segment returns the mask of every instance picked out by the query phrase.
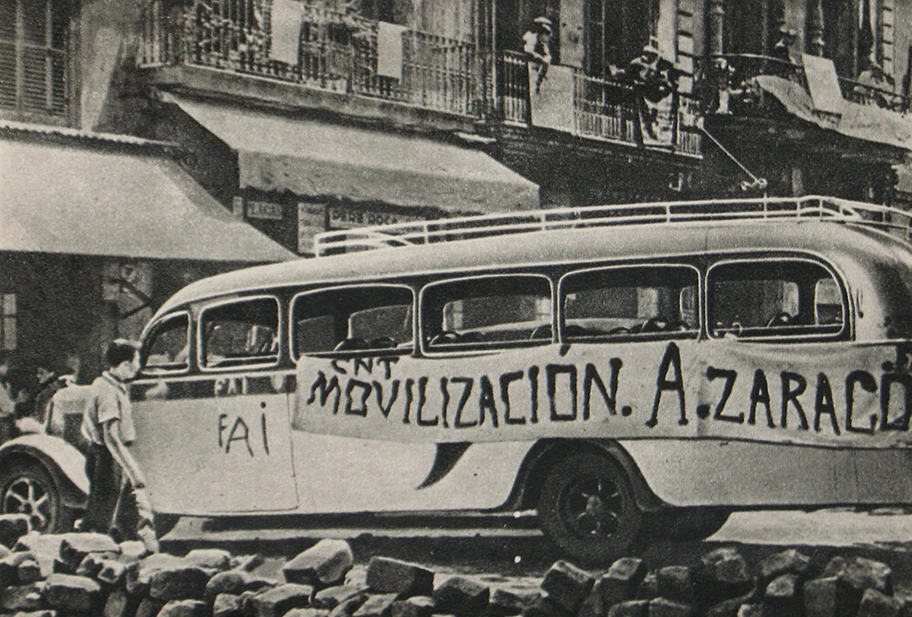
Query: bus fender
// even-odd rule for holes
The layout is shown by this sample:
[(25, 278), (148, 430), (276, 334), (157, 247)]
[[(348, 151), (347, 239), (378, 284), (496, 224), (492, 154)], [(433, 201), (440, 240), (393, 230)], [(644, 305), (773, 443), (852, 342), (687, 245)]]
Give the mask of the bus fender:
[(539, 492), (547, 469), (563, 455), (582, 452), (587, 449), (600, 452), (606, 455), (622, 467), (630, 481), (633, 489), (636, 502), (640, 509), (647, 512), (661, 509), (667, 506), (651, 489), (633, 459), (621, 445), (612, 440), (576, 440), (554, 439), (538, 441), (530, 450), (522, 464), (512, 494), (506, 503), (514, 507), (524, 508), (534, 508), (538, 502)]
[(85, 456), (71, 444), (57, 437), (44, 434), (26, 434), (9, 441), (0, 446), (0, 467), (6, 466), (11, 459), (30, 459), (39, 462), (51, 475), (60, 491), (62, 500), (65, 505), (72, 508), (80, 508), (84, 507), (88, 492), (89, 482), (85, 472)]

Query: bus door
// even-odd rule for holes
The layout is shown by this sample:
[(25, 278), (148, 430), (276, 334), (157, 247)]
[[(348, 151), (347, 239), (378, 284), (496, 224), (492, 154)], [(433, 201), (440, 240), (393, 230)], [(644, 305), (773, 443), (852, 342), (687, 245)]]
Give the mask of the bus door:
[(138, 439), (135, 447), (137, 459), (146, 476), (155, 510), (185, 514), (264, 512), (290, 510), (297, 505), (293, 474), (289, 429), (289, 407), (294, 380), (290, 372), (272, 368), (279, 360), (274, 338), (278, 322), (278, 305), (274, 298), (253, 298), (220, 305), (201, 312), (202, 346), (198, 359), (204, 374), (187, 375), (187, 315), (165, 319), (148, 337), (143, 351), (145, 358), (143, 371), (133, 390)]

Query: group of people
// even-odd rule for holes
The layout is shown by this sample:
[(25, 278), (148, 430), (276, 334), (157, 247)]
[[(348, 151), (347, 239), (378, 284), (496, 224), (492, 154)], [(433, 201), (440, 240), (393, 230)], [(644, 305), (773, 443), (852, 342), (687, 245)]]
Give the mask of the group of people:
[(79, 368), (79, 358), (71, 353), (64, 362), (59, 362), (49, 357), (38, 358), (33, 364), (34, 372), (34, 385), (23, 384), (21, 379), (16, 384), (12, 374), (13, 356), (8, 350), (0, 350), (0, 445), (22, 433), (39, 432), (47, 417), (47, 413), (51, 399), (57, 391), (76, 381)]
[[(144, 476), (129, 448), (136, 438), (128, 383), (137, 375), (139, 367), (138, 347), (130, 341), (119, 339), (108, 344), (104, 356), (105, 369), (86, 391), (85, 402), (80, 432), (86, 443), (85, 471), (89, 481), (89, 492), (85, 512), (77, 527), (80, 531), (106, 533), (120, 540), (140, 539), (149, 551), (158, 552), (158, 543), (154, 529), (152, 507), (146, 488)], [(34, 364), (37, 387), (30, 392), (24, 387), (14, 388), (10, 382), (11, 354), (0, 350), (0, 444), (24, 432), (39, 432), (53, 413), (54, 394), (76, 382), (79, 367), (71, 362), (60, 366), (47, 359), (39, 359)]]

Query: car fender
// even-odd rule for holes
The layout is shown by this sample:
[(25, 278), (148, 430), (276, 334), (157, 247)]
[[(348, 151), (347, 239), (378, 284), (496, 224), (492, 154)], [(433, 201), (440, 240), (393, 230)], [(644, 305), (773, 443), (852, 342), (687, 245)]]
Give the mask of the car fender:
[(69, 507), (84, 508), (89, 486), (89, 481), (85, 472), (85, 456), (72, 445), (60, 438), (44, 434), (26, 434), (9, 441), (0, 446), (0, 467), (5, 466), (9, 460), (16, 458), (30, 458), (41, 463), (52, 476), (60, 491), (64, 503)]

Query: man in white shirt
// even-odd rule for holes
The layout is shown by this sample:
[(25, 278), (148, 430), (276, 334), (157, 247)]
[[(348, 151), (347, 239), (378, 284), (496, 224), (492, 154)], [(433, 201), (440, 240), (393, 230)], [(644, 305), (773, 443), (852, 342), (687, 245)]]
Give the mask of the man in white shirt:
[(86, 406), (83, 416), (82, 433), (90, 444), (86, 462), (86, 472), (91, 484), (86, 511), (80, 526), (80, 530), (121, 535), (123, 539), (131, 539), (134, 535), (143, 540), (149, 550), (156, 551), (158, 547), (154, 536), (151, 507), (145, 491), (145, 479), (129, 449), (136, 437), (129, 392), (126, 383), (135, 377), (138, 370), (138, 350), (132, 342), (116, 339), (108, 347), (105, 354), (106, 370), (92, 384), (93, 396)]

